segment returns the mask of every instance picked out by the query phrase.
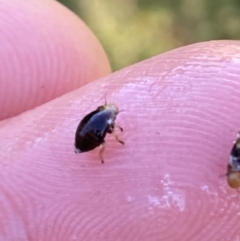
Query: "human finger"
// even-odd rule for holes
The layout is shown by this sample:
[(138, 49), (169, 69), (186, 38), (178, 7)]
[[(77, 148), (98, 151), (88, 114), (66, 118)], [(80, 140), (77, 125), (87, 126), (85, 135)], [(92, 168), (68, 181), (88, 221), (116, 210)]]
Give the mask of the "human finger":
[[(30, 111), (8, 121), (0, 123), (1, 149), (0, 156), (1, 202), (2, 224), (5, 237), (27, 237), (31, 240), (144, 240), (235, 240), (238, 236), (238, 200), (236, 192), (228, 187), (225, 179), (218, 177), (226, 172), (226, 167), (232, 142), (239, 127), (240, 114), (239, 110), (240, 92), (238, 50), (240, 45), (239, 41), (217, 41), (197, 44), (175, 50), (131, 66), (83, 87), (36, 109)], [(98, 149), (78, 155), (74, 153), (74, 134), (79, 121), (88, 113), (104, 102), (105, 96), (108, 102), (114, 102), (123, 111), (117, 118), (117, 122), (125, 130), (118, 135), (126, 142), (123, 147), (109, 135), (106, 139), (105, 164), (101, 164), (98, 158)]]
[(34, 0), (26, 1), (15, 0), (10, 1), (5, 0), (1, 2), (1, 14), (0, 19), (1, 23), (0, 48), (0, 111), (0, 120), (14, 116), (40, 105), (82, 86), (94, 80), (110, 73), (110, 66), (105, 53), (99, 42), (92, 33), (78, 17), (56, 1), (51, 1), (47, 0), (39, 1)]

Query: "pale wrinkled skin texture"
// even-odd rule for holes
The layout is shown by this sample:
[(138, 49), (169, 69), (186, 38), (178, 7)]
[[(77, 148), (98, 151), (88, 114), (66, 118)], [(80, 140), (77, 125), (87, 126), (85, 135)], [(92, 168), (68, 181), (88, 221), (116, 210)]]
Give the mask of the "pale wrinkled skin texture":
[[(217, 41), (197, 44), (180, 48), (129, 67), (77, 89), (63, 96), (13, 118), (0, 122), (0, 215), (0, 240), (28, 240), (63, 241), (67, 240), (110, 241), (142, 240), (147, 241), (170, 240), (219, 240), (230, 241), (239, 239), (239, 194), (228, 186), (225, 177), (218, 177), (225, 174), (230, 150), (240, 124), (240, 41)], [(123, 112), (118, 115), (117, 121), (125, 130), (119, 135), (125, 142), (125, 146), (118, 145), (112, 136), (108, 136), (104, 166), (99, 162), (97, 149), (90, 152), (77, 155), (74, 152), (74, 133), (79, 122), (82, 117), (103, 103), (106, 96), (108, 101), (117, 105)], [(95, 71), (99, 68), (108, 69), (108, 63), (103, 56), (96, 70), (87, 65), (84, 71)], [(39, 51), (39, 60), (35, 65), (41, 65), (41, 56), (46, 54)], [(68, 71), (69, 65), (63, 65), (61, 71)], [(57, 51), (52, 57), (57, 62), (59, 58)], [(9, 67), (5, 69), (6, 74), (13, 70)], [(101, 48), (98, 44), (92, 43), (96, 49)], [(79, 66), (78, 62), (72, 61), (73, 65)], [(14, 98), (14, 94), (10, 92), (9, 97)], [(33, 51), (31, 61), (35, 60)]]

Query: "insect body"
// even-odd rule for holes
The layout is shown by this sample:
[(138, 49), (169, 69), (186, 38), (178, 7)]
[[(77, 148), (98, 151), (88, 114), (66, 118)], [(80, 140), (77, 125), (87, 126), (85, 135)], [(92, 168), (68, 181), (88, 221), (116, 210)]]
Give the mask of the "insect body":
[(106, 145), (104, 140), (107, 133), (114, 134), (115, 138), (119, 143), (124, 144), (124, 142), (120, 140), (115, 132), (115, 128), (118, 127), (122, 131), (124, 130), (114, 122), (119, 111), (117, 106), (113, 104), (106, 104), (99, 107), (94, 111), (85, 116), (79, 124), (75, 136), (75, 152), (78, 153), (90, 151), (99, 146), (101, 146), (100, 149), (99, 154), (101, 162), (104, 163), (103, 154)]
[(239, 188), (240, 186), (240, 132), (238, 132), (237, 137), (235, 142), (234, 140), (233, 146), (231, 151), (230, 156), (229, 162), (227, 166), (227, 180), (230, 187), (235, 188)]

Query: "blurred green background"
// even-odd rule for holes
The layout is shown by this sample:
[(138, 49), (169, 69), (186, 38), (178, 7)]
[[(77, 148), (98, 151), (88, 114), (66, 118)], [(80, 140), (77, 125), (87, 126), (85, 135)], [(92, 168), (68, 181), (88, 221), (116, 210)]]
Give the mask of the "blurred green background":
[(109, 57), (113, 71), (117, 70), (129, 65), (166, 51), (185, 45), (197, 42), (218, 39), (240, 39), (240, 0), (110, 0), (106, 1), (94, 0), (58, 0), (63, 4), (77, 14), (90, 28), (100, 41)]

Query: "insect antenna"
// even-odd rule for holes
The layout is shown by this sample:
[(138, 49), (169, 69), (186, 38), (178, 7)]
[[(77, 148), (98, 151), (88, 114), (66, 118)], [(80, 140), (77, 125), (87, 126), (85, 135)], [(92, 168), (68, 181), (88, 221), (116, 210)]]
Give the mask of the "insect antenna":
[(105, 101), (104, 105), (107, 105), (107, 97), (105, 93), (105, 98), (104, 96)]
[(119, 112), (118, 113), (127, 111), (125, 110), (119, 110)]
[(225, 173), (227, 174), (222, 174), (217, 177), (221, 178), (225, 177), (229, 175), (229, 173)]

